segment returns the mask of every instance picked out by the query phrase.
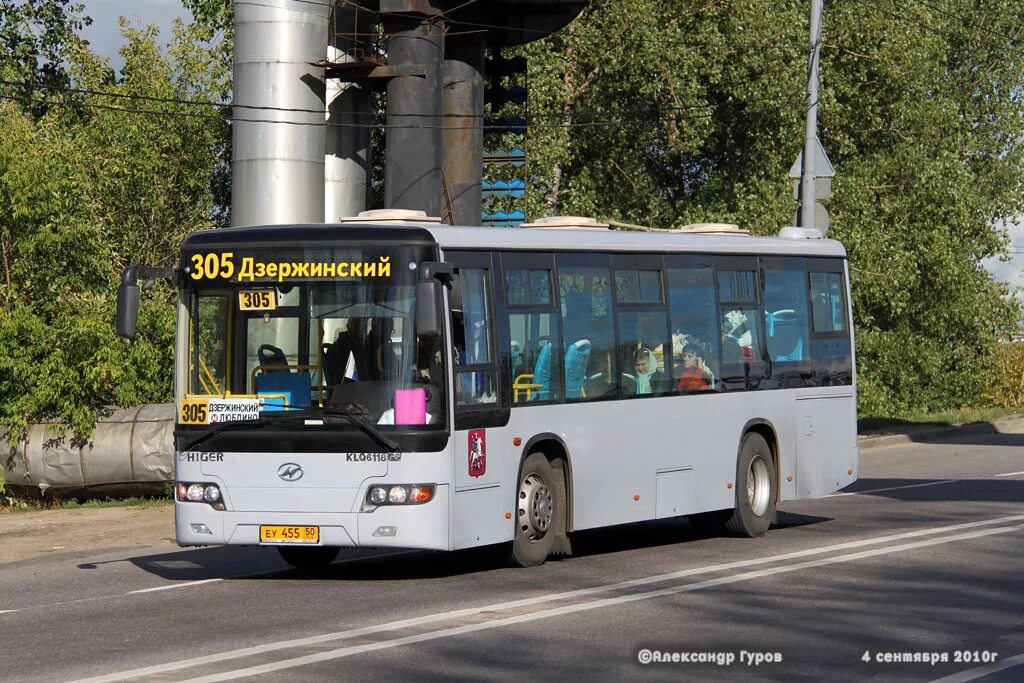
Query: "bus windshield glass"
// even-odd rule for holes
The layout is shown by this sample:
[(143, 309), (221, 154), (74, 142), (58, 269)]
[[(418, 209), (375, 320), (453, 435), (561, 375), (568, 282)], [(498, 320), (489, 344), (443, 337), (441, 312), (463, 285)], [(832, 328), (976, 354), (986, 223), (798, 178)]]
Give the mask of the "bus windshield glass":
[(446, 420), (441, 339), (418, 337), (415, 328), (415, 284), (419, 264), (430, 256), (422, 247), (319, 247), (315, 249), (211, 249), (184, 254), (185, 298), (189, 315), (185, 400), (201, 401), (211, 411), (225, 409), (219, 416), (201, 416), (200, 423), (253, 418), (258, 414), (293, 412), (312, 415), (332, 409), (352, 412), (369, 423), (386, 428), (442, 429)]

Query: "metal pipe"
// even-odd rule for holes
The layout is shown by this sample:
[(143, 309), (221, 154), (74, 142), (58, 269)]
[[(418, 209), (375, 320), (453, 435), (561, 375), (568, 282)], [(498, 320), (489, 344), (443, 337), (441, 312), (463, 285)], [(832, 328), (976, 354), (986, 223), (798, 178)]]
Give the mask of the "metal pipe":
[[(346, 216), (354, 216), (368, 208), (370, 180), (372, 165), (371, 142), (371, 116), (372, 96), (368, 90), (354, 83), (346, 83), (331, 79), (326, 82), (327, 116), (325, 168), (325, 222), (335, 222)], [(375, 21), (375, 15), (344, 0), (337, 0), (334, 9), (334, 20), (328, 39), (328, 60), (333, 63), (353, 61), (359, 49), (359, 34), (368, 34)]]
[(484, 88), (484, 41), (480, 35), (468, 35), (447, 41), (445, 48), (443, 104), (444, 124), (442, 139), (444, 177), (452, 212), (452, 224), (475, 226), (482, 224), (482, 175)]
[(818, 71), (820, 54), (822, 0), (811, 0), (810, 35), (810, 62), (808, 72), (807, 97), (807, 106), (804, 149), (802, 157), (800, 227), (814, 228), (817, 198), (815, 185), (816, 173), (815, 165), (817, 153), (817, 116), (819, 93)]
[(402, 14), (384, 13), (384, 25), (388, 35), (388, 59), (390, 68), (414, 74), (396, 76), (389, 81), (387, 89), (387, 122), (385, 166), (385, 208), (424, 210), (429, 217), (439, 215), (442, 159), (441, 148), (442, 80), (444, 49), (444, 22), (438, 17), (406, 14), (407, 9), (416, 9), (416, 2), (409, 8), (402, 7), (403, 3), (394, 2), (390, 11)]
[(298, 0), (262, 0), (258, 3), (237, 0), (234, 4), (235, 18), (235, 58), (234, 71), (232, 221), (234, 225), (322, 222), (324, 215), (325, 92), (322, 69), (309, 64), (326, 59), (327, 33), (330, 4), (305, 2)]

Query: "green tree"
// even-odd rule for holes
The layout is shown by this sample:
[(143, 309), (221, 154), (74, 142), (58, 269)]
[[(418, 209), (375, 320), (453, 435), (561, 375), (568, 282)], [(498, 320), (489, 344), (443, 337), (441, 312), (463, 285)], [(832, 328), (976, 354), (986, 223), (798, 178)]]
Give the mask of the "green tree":
[(26, 111), (39, 115), (45, 113), (45, 105), (39, 102), (28, 104), (41, 88), (66, 87), (70, 82), (63, 56), (78, 39), (75, 33), (93, 22), (90, 17), (81, 15), (84, 5), (66, 0), (22, 0), (18, 2), (2, 0), (0, 4), (0, 81), (5, 81), (3, 90), (7, 97), (14, 97), (24, 105)]
[(183, 103), (215, 99), (225, 86), (227, 72), (195, 28), (177, 24), (166, 57), (156, 45), (156, 28), (135, 29), (122, 25), (128, 43), (122, 51), (125, 64), (119, 83), (107, 83), (108, 65), (79, 42), (66, 54), (67, 72), (75, 90), (48, 90), (45, 114), (36, 120), (9, 102), (0, 109), (0, 235), (0, 349), (0, 420), (17, 438), (32, 421), (54, 418), (70, 425), (79, 435), (89, 435), (98, 408), (107, 404), (130, 405), (168, 399), (171, 390), (174, 325), (173, 292), (165, 284), (153, 287), (140, 312), (138, 340), (128, 343), (113, 334), (114, 299), (120, 271), (129, 261), (169, 265), (183, 236), (211, 224), (217, 208), (211, 187), (217, 155), (227, 134), (225, 118), (216, 107)]

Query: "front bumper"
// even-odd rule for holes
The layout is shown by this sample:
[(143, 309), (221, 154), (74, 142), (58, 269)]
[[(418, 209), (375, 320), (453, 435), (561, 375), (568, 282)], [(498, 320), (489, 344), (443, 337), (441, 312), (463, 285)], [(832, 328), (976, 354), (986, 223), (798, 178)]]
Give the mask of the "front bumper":
[[(449, 486), (439, 485), (433, 500), (422, 505), (382, 506), (370, 512), (307, 513), (299, 511), (283, 512), (256, 512), (218, 511), (203, 503), (175, 502), (176, 541), (180, 546), (235, 545), (260, 545), (259, 534), (260, 524), (320, 526), (320, 545), (342, 547), (387, 547), (444, 550), (450, 549)], [(373, 533), (382, 527), (394, 527), (394, 535), (382, 536)]]

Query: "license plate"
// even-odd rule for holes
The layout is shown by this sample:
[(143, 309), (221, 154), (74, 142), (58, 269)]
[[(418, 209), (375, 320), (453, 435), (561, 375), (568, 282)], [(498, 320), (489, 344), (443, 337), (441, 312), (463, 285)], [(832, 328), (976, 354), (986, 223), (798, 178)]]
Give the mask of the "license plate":
[(314, 526), (260, 525), (260, 543), (281, 544), (319, 544), (319, 526)]

